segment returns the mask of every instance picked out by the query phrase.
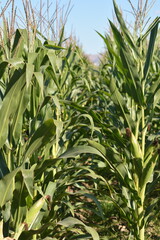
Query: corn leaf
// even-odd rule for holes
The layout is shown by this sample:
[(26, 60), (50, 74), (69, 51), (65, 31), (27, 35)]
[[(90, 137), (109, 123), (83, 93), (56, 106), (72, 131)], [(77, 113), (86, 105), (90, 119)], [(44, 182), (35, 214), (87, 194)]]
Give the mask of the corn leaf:
[(9, 173), (3, 177), (0, 181), (0, 187), (1, 191), (0, 198), (0, 207), (3, 207), (6, 203), (7, 201), (11, 200), (13, 196), (13, 192), (15, 188), (15, 186), (14, 182), (16, 174), (20, 171), (20, 168), (16, 168), (15, 170)]
[(116, 16), (121, 28), (122, 33), (123, 32), (125, 39), (133, 50), (134, 50), (134, 53), (136, 53), (138, 57), (141, 57), (139, 51), (139, 50), (135, 44), (134, 45), (134, 40), (133, 40), (131, 35), (127, 28), (122, 16), (121, 12), (119, 10), (115, 0), (113, 0), (114, 9), (116, 14)]
[(23, 119), (23, 114), (25, 111), (27, 107), (27, 105), (29, 101), (29, 93), (26, 89), (25, 86), (22, 91), (20, 101), (19, 100), (19, 105), (16, 112), (15, 112), (12, 123), (12, 132), (15, 142), (17, 143), (20, 137), (22, 129)]
[(158, 27), (159, 23), (158, 21), (157, 23), (151, 31), (149, 43), (148, 49), (147, 53), (146, 60), (144, 68), (144, 79), (146, 79), (146, 77), (147, 77), (150, 65), (150, 64), (152, 60), (153, 53), (156, 39), (158, 31)]
[(15, 81), (11, 87), (9, 85), (9, 90), (7, 89), (6, 91), (7, 93), (3, 101), (2, 106), (0, 110), (0, 127), (1, 125), (0, 132), (0, 148), (2, 147), (6, 140), (8, 135), (8, 126), (10, 119), (15, 112), (16, 112), (17, 108), (19, 105), (19, 101), (21, 96), (21, 92), (23, 87), (25, 83), (25, 74), (23, 74), (17, 79), (16, 77), (18, 76), (14, 75), (13, 80)]
[(50, 120), (45, 121), (35, 132), (31, 138), (26, 152), (25, 155), (25, 159), (31, 155), (38, 149), (46, 145), (51, 139), (55, 134), (56, 128), (53, 119), (48, 119)]
[(66, 227), (71, 227), (75, 225), (80, 225), (84, 226), (85, 230), (92, 236), (93, 240), (99, 240), (99, 236), (95, 229), (92, 228), (87, 226), (88, 225), (86, 225), (81, 221), (77, 219), (72, 217), (68, 217), (68, 218), (61, 220), (63, 221), (58, 222), (58, 224), (63, 226)]
[(1, 152), (0, 153), (0, 179), (2, 179), (5, 175), (9, 173), (9, 170), (5, 160)]

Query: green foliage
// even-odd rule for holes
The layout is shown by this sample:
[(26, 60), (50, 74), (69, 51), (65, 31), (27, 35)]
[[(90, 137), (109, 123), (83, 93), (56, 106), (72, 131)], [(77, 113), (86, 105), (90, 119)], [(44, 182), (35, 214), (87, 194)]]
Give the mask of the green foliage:
[[(17, 29), (11, 38), (7, 37), (7, 27), (4, 23), (3, 44), (0, 45), (0, 143), (0, 239), (11, 237), (17, 240), (60, 239), (131, 239), (144, 240), (145, 230), (153, 221), (154, 214), (159, 214), (159, 201), (158, 196), (160, 176), (159, 171), (159, 137), (160, 133), (159, 116), (159, 91), (159, 50), (156, 44), (158, 33), (159, 18), (155, 19), (146, 32), (138, 36), (132, 36), (125, 23), (115, 1), (113, 1), (115, 11), (119, 26), (117, 27), (110, 20), (111, 35), (101, 36), (106, 44), (107, 51), (99, 67), (96, 67), (89, 62), (78, 47), (70, 45), (64, 47), (64, 27), (62, 30), (58, 43), (48, 40), (38, 31), (34, 32), (23, 29)], [(44, 38), (44, 42), (38, 38)]]
[[(96, 154), (103, 160), (112, 175), (118, 182), (120, 189), (115, 189), (110, 186), (107, 186), (112, 200), (118, 209), (121, 216), (127, 223), (130, 233), (129, 239), (138, 239), (143, 240), (145, 237), (145, 229), (153, 213), (153, 208), (149, 209), (147, 206), (150, 192), (154, 191), (155, 182), (159, 182), (159, 172), (158, 168), (159, 154), (159, 130), (152, 128), (152, 122), (156, 121), (159, 127), (159, 118), (157, 118), (157, 108), (159, 105), (159, 99), (156, 97), (159, 92), (159, 74), (154, 79), (150, 62), (154, 61), (154, 48), (158, 30), (159, 18), (156, 18), (154, 22), (149, 26), (148, 30), (139, 37), (132, 38), (131, 34), (127, 28), (115, 1), (114, 6), (117, 19), (119, 23), (119, 29), (110, 21), (112, 37), (99, 35), (104, 39), (108, 52), (107, 59), (102, 66), (103, 84), (107, 86), (106, 102), (108, 103), (107, 109), (108, 109), (107, 117), (109, 121), (102, 117), (101, 120), (101, 133), (103, 133), (99, 144), (95, 141), (88, 140), (89, 146), (76, 146), (65, 153), (60, 157), (72, 158), (82, 153)], [(106, 122), (110, 128), (110, 134), (107, 128)], [(107, 175), (103, 173), (103, 178), (107, 179)], [(154, 198), (154, 207), (156, 206), (156, 202)], [(154, 88), (154, 93), (152, 94), (152, 88)], [(149, 41), (147, 38), (150, 32)], [(148, 42), (146, 48), (146, 40)]]

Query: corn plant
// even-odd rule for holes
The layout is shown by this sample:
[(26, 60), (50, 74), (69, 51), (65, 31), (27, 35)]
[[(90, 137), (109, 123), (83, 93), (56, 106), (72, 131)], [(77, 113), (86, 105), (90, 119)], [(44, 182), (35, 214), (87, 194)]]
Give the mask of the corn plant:
[[(158, 166), (159, 156), (159, 135), (158, 128), (154, 128), (155, 123), (159, 125), (159, 118), (157, 114), (159, 107), (160, 92), (159, 87), (159, 71), (153, 72), (153, 66), (156, 61), (156, 53), (154, 57), (154, 50), (158, 29), (159, 20), (158, 16), (151, 24), (146, 32), (133, 38), (127, 27), (117, 6), (115, 1), (113, 1), (116, 15), (119, 25), (119, 29), (110, 21), (109, 21), (113, 37), (100, 35), (104, 40), (108, 51), (107, 58), (107, 64), (104, 65), (101, 74), (103, 74), (103, 82), (107, 85), (108, 89), (105, 96), (110, 97), (110, 101), (106, 107), (108, 111), (106, 114), (106, 120), (101, 121), (101, 127), (106, 134), (106, 139), (102, 140), (98, 143), (92, 140), (88, 140), (90, 146), (78, 146), (62, 155), (62, 157), (71, 157), (76, 156), (81, 153), (89, 153), (96, 154), (101, 157), (119, 182), (120, 192), (117, 192), (109, 186), (111, 198), (119, 210), (123, 219), (127, 220), (130, 233), (129, 239), (145, 240), (145, 228), (152, 217), (152, 212), (156, 203), (154, 202), (147, 206), (147, 200), (159, 178)], [(107, 124), (111, 128), (107, 129)]]
[[(80, 102), (84, 101), (82, 95), (86, 96), (89, 89), (89, 85), (86, 78), (83, 80), (84, 73), (83, 68), (85, 65), (78, 48), (74, 50), (71, 45), (66, 49), (61, 46), (64, 39), (62, 29), (60, 38), (57, 44), (53, 41), (46, 39), (36, 28), (18, 29), (10, 35), (7, 20), (5, 19), (1, 37), (0, 53), (0, 66), (1, 70), (0, 79), (1, 106), (0, 111), (0, 121), (1, 125), (0, 136), (0, 186), (1, 190), (0, 205), (0, 239), (11, 236), (15, 239), (42, 239), (54, 236), (56, 240), (61, 237), (69, 239), (70, 235), (60, 226), (69, 227), (75, 223), (85, 229), (84, 233), (81, 229), (81, 235), (84, 235), (86, 231), (94, 239), (98, 239), (98, 235), (96, 231), (79, 220), (74, 219), (76, 207), (73, 207), (73, 198), (68, 190), (70, 186), (75, 184), (80, 181), (79, 177), (81, 169), (77, 166), (77, 174), (74, 174), (74, 170), (71, 162), (62, 161), (59, 157), (69, 146), (75, 145), (79, 140), (79, 136), (87, 135), (90, 129), (87, 124), (91, 122), (91, 129), (94, 127), (90, 117), (87, 114), (78, 118), (74, 111), (69, 109), (65, 108), (65, 102), (70, 100)], [(88, 119), (87, 123), (79, 124), (80, 119)], [(43, 44), (39, 38), (44, 38)], [(80, 130), (75, 129), (79, 125)], [(68, 220), (64, 219), (69, 216)]]

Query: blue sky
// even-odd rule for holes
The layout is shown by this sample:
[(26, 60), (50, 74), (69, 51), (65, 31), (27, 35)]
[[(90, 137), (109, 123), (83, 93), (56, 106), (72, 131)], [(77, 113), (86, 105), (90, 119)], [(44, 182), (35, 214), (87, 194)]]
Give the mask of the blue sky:
[[(113, 5), (112, 0), (71, 0), (71, 6), (73, 6), (67, 21), (66, 28), (66, 35), (69, 36), (71, 30), (75, 35), (79, 42), (83, 46), (83, 50), (87, 53), (92, 54), (96, 54), (104, 51), (104, 46), (103, 41), (98, 35), (95, 30), (103, 34), (108, 31), (108, 19), (113, 20)], [(117, 0), (117, 4), (120, 6), (123, 11), (125, 19), (131, 22), (131, 14), (127, 12), (131, 10), (129, 5), (128, 0)], [(156, 2), (149, 14), (152, 18), (160, 14), (160, 0), (156, 0)], [(60, 6), (67, 6), (70, 0), (59, 0)], [(33, 7), (39, 7), (40, 0), (31, 0)], [(51, 6), (50, 10), (54, 12), (54, 4), (57, 0), (44, 0), (43, 2), (48, 3), (46, 1), (53, 2), (52, 6)], [(22, 0), (16, 0), (18, 7), (22, 9), (22, 3), (21, 5)], [(132, 3), (136, 6), (138, 0), (132, 0)], [(150, 3), (153, 0), (149, 0)]]
[[(113, 18), (113, 5), (112, 0), (72, 0), (73, 8), (68, 19), (67, 27), (68, 33), (71, 28), (72, 28), (80, 42), (83, 46), (83, 48), (87, 53), (94, 54), (98, 53), (103, 51), (103, 41), (95, 31), (96, 30), (101, 33), (104, 34), (107, 30), (108, 32), (108, 19), (112, 20)], [(131, 10), (130, 6), (127, 0), (117, 0), (117, 4), (120, 6), (124, 13), (125, 18), (129, 21), (134, 21), (130, 19), (132, 15), (128, 12), (126, 12)], [(160, 0), (157, 0), (157, 1), (154, 6), (154, 8), (150, 11), (149, 16), (155, 16), (159, 14), (160, 12)], [(136, 7), (137, 0), (132, 0)]]

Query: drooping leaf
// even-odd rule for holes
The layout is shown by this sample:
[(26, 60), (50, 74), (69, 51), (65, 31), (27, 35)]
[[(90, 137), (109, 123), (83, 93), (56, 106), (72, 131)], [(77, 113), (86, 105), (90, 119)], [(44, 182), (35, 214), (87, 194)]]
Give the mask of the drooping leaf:
[(86, 225), (81, 221), (77, 219), (72, 217), (68, 217), (68, 218), (61, 220), (63, 221), (58, 222), (58, 224), (66, 227), (70, 227), (76, 225), (80, 225), (84, 226), (85, 230), (92, 236), (93, 240), (99, 240), (99, 236), (95, 229), (92, 228), (87, 226), (88, 225)]
[(94, 201), (98, 209), (99, 214), (104, 221), (104, 215), (102, 207), (100, 203), (97, 198), (93, 195), (91, 194), (85, 193), (84, 196), (88, 198), (89, 198)]

